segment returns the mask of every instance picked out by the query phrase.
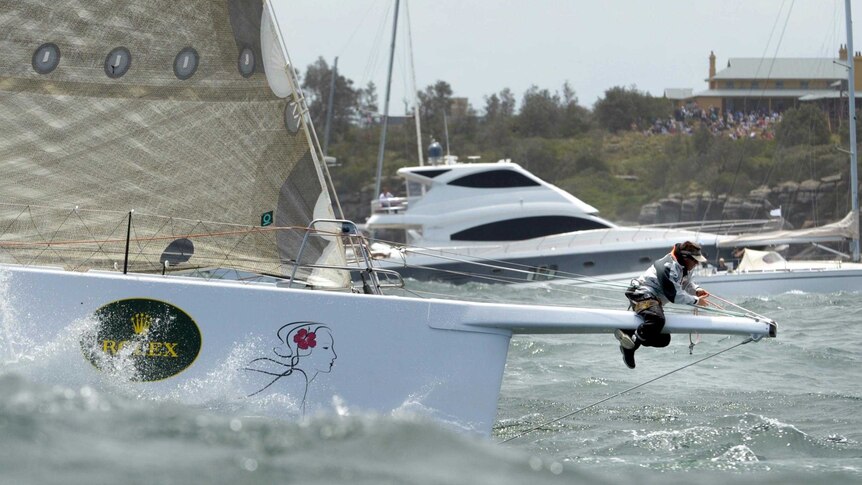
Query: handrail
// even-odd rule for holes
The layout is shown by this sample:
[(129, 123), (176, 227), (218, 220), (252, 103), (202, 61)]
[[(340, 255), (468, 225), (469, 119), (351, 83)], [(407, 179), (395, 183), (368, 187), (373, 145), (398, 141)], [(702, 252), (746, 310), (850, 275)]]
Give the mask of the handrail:
[[(397, 271), (375, 268), (372, 263), (373, 259), (366, 240), (357, 227), (352, 221), (341, 219), (315, 219), (308, 224), (296, 259), (293, 263), (293, 267), (288, 285), (289, 288), (293, 287), (297, 270), (301, 267), (306, 268), (313, 268), (328, 269), (354, 272), (358, 271), (363, 282), (363, 292), (378, 295), (382, 294), (381, 288), (398, 287), (404, 287), (402, 276)], [(356, 260), (357, 267), (347, 266), (310, 264), (301, 264), (302, 257), (310, 235), (320, 236), (322, 234), (333, 235), (328, 231), (319, 231), (314, 227), (320, 224), (336, 224), (341, 226), (341, 234), (335, 236), (347, 238), (355, 256), (360, 256), (365, 268), (359, 265), (360, 260)], [(386, 275), (385, 282), (381, 283), (380, 275)], [(368, 276), (370, 283), (366, 279), (364, 275)], [(391, 283), (394, 276), (395, 283)]]
[(736, 220), (712, 221), (683, 221), (671, 223), (659, 223), (638, 225), (638, 227), (655, 228), (661, 228), (682, 229), (691, 228), (700, 230), (704, 230), (708, 228), (720, 228), (724, 227), (728, 228), (758, 226), (765, 226), (775, 220), (769, 219), (738, 219)]
[(396, 213), (400, 211), (405, 211), (408, 209), (409, 201), (407, 197), (392, 197), (382, 201), (379, 199), (375, 199), (371, 201), (371, 213)]

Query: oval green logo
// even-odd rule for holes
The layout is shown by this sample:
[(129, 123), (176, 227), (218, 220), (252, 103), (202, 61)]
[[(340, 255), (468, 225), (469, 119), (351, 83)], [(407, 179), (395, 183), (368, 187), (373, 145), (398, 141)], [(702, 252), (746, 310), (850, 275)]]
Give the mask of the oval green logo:
[(139, 298), (119, 300), (100, 307), (94, 314), (97, 323), (94, 329), (84, 335), (81, 340), (81, 346), (85, 357), (99, 370), (132, 381), (157, 381), (176, 375), (191, 365), (199, 354), (202, 340), (199, 328), (192, 318), (182, 310), (168, 303), (150, 299)]

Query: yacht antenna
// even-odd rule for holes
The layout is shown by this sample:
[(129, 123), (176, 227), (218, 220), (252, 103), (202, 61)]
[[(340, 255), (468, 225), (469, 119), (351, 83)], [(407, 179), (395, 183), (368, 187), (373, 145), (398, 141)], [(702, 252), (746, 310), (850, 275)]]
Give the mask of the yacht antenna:
[(448, 125), (446, 111), (444, 108), (443, 112), (444, 130), (446, 146), (446, 154), (447, 164), (450, 156), (449, 140)]
[(860, 247), (858, 223), (859, 219), (858, 193), (857, 162), (856, 119), (855, 94), (855, 52), (853, 48), (852, 23), (850, 0), (845, 0), (846, 30), (847, 28), (847, 50), (849, 54), (848, 85), (849, 111), (848, 115), (850, 143), (850, 174), (852, 211), (855, 219), (857, 230), (851, 243), (852, 249), (852, 260), (857, 263), (860, 259)]
[(388, 117), (394, 56), (396, 38), (399, 7), (400, 0), (396, 0), (393, 24), (387, 80), (383, 118), (383, 122), (379, 147), (375, 191), (375, 196), (380, 193), (381, 189), (382, 170), (385, 147), (385, 143), (388, 124)]
[(328, 154), (328, 148), (330, 136), (330, 130), (333, 112), (334, 99), (337, 75), (337, 66), (338, 58), (336, 55), (331, 73), (331, 80), (327, 108), (323, 146), (323, 154), (325, 158)]

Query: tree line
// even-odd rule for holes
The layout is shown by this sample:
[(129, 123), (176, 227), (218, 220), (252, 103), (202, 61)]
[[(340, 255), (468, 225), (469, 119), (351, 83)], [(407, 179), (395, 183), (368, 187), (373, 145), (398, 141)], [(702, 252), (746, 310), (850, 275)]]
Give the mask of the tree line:
[[(452, 122), (450, 135), (466, 134), (479, 137), (482, 144), (503, 144), (513, 136), (526, 137), (561, 138), (575, 136), (597, 127), (616, 132), (629, 129), (633, 125), (643, 125), (656, 118), (670, 115), (674, 107), (667, 99), (654, 97), (633, 87), (614, 87), (607, 90), (604, 97), (597, 101), (592, 111), (579, 105), (575, 90), (567, 81), (557, 92), (533, 85), (523, 94), (519, 104), (515, 94), (508, 88), (484, 97), (485, 104), (479, 113), (469, 102), (462, 116), (452, 116), (454, 93), (452, 86), (446, 81), (439, 80), (418, 93), (422, 125), (437, 127), (435, 131), (442, 130), (444, 112)], [(352, 127), (367, 127), (370, 121), (379, 111), (377, 89), (373, 81), (362, 87), (356, 87), (353, 81), (339, 73), (336, 77), (332, 122), (332, 135), (339, 140), (346, 136)], [(333, 69), (321, 56), (316, 62), (308, 66), (301, 81), (315, 126), (324, 126)]]

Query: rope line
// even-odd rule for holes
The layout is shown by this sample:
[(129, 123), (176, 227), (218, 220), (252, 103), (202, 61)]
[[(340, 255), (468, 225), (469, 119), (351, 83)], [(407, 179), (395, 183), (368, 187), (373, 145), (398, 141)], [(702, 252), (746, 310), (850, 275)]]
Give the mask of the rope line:
[(498, 444), (502, 444), (524, 436), (550, 424), (557, 422), (572, 416), (578, 413), (591, 408), (615, 398), (644, 386), (682, 370), (700, 363), (706, 360), (753, 341), (754, 339), (750, 337), (744, 341), (683, 366), (617, 393), (613, 395), (549, 421), (547, 421), (507, 439), (499, 442)]

